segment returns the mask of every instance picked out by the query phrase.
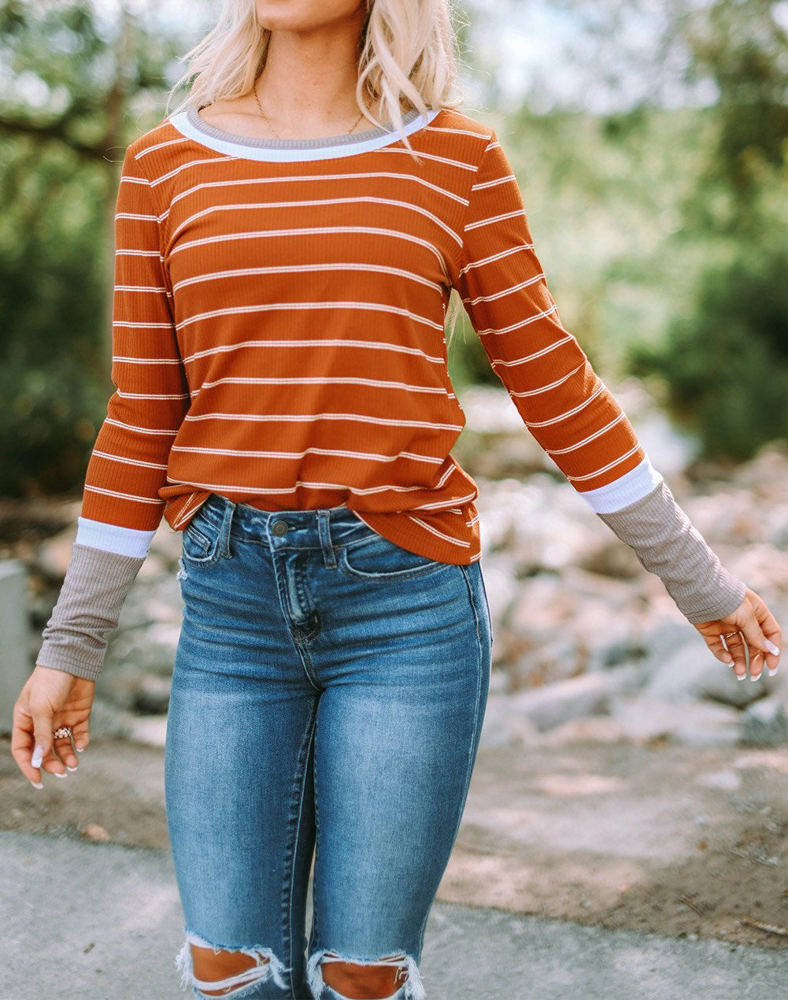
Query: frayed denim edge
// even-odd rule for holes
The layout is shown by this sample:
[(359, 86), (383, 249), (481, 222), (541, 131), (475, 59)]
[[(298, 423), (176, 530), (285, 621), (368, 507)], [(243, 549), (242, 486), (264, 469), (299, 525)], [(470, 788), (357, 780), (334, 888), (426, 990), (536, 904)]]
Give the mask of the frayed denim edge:
[[(262, 947), (247, 947), (237, 948), (216, 945), (187, 930), (185, 943), (175, 959), (175, 966), (181, 974), (181, 989), (193, 988), (202, 992), (206, 990), (241, 989), (259, 982), (265, 982), (270, 979), (284, 991), (287, 987), (284, 978), (286, 968), (270, 949)], [(191, 944), (216, 951), (225, 950), (246, 955), (256, 960), (256, 965), (235, 976), (219, 981), (198, 981), (194, 975)]]
[[(314, 953), (309, 959), (307, 967), (307, 977), (310, 990), (316, 1000), (320, 1000), (326, 986), (320, 968), (321, 964), (326, 960), (334, 962), (338, 961), (350, 964), (375, 966), (386, 965), (399, 968), (407, 972), (407, 978), (400, 989), (389, 1000), (425, 1000), (426, 996), (421, 976), (415, 960), (410, 955), (398, 955), (394, 957), (371, 960), (351, 958), (345, 958), (330, 950), (326, 949)], [(337, 996), (341, 995), (331, 990)]]

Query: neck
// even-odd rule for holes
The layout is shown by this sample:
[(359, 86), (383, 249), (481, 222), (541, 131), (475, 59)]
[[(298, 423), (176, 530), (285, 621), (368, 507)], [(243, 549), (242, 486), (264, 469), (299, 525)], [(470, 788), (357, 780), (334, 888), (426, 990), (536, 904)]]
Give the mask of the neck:
[(350, 125), (358, 113), (355, 91), (357, 81), (359, 24), (358, 31), (325, 31), (312, 34), (278, 31), (271, 34), (265, 68), (257, 83), (257, 93), (267, 116), (289, 131), (303, 130), (308, 136), (334, 123)]

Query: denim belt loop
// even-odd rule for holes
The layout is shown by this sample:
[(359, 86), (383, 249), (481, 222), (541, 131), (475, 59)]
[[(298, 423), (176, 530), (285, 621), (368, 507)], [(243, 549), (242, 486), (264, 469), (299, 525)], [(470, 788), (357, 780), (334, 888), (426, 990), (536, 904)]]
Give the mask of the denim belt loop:
[(337, 562), (336, 553), (332, 543), (330, 524), (330, 510), (317, 510), (317, 515), (318, 533), (325, 567), (329, 569), (333, 569), (337, 567)]
[(222, 513), (222, 522), (218, 536), (217, 547), (218, 555), (223, 558), (230, 558), (231, 554), (230, 543), (231, 529), (233, 518), (236, 508), (236, 504), (224, 497), (224, 509)]

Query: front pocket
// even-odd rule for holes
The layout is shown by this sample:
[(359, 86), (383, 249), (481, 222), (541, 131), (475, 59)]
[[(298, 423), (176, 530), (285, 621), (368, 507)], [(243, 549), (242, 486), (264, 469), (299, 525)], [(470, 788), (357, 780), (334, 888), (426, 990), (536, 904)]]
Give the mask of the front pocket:
[(218, 560), (219, 538), (219, 532), (212, 524), (198, 514), (189, 524), (184, 531), (182, 540), (183, 556), (189, 563), (206, 564), (214, 563)]
[(402, 577), (413, 575), (424, 575), (436, 572), (446, 568), (447, 564), (410, 552), (369, 529), (371, 535), (366, 539), (343, 549), (339, 561), (340, 569), (352, 575), (368, 578)]

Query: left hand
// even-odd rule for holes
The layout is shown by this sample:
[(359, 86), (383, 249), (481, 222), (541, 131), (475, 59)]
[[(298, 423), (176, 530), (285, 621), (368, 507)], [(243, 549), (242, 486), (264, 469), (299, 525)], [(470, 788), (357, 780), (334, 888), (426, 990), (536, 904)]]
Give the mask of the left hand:
[(776, 671), (780, 660), (781, 640), (781, 630), (775, 619), (762, 599), (752, 590), (748, 589), (742, 602), (733, 613), (722, 619), (696, 624), (695, 628), (700, 632), (712, 652), (717, 658), (731, 667), (739, 679), (744, 679), (749, 668), (751, 680), (757, 680), (761, 675), (765, 666), (771, 674)]

